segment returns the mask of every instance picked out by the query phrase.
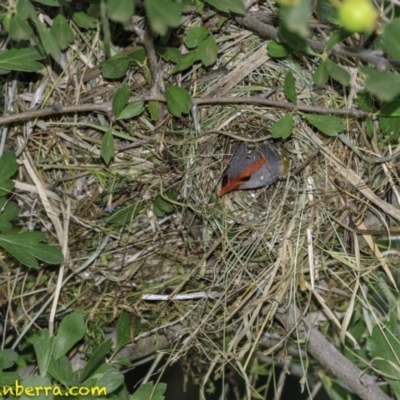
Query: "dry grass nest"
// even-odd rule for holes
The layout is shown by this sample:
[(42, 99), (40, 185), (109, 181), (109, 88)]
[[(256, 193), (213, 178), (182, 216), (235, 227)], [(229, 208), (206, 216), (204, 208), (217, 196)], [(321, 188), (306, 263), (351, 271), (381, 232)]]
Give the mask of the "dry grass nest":
[[(193, 351), (198, 355), (191, 360), (202, 370), (218, 372), (220, 366), (229, 363), (243, 374), (261, 344), (264, 355), (273, 354), (286, 346), (287, 334), (274, 317), (294, 302), (303, 310), (314, 312), (319, 321), (340, 326), (348, 310), (362, 312), (353, 303), (354, 286), (360, 282), (364, 289), (356, 296), (368, 308), (367, 293), (379, 284), (393, 279), (390, 273), (392, 259), (386, 258), (372, 244), (370, 230), (384, 235), (388, 226), (387, 216), (376, 205), (371, 203), (346, 175), (350, 171), (361, 179), (359, 184), (384, 199), (396, 170), (394, 165), (371, 164), (360, 159), (339, 140), (324, 136), (313, 129), (297, 114), (293, 135), (284, 143), (291, 165), (289, 172), (271, 187), (258, 190), (232, 192), (219, 199), (218, 194), (224, 166), (239, 138), (250, 139), (260, 132), (267, 132), (270, 125), (284, 114), (281, 110), (251, 105), (201, 106), (197, 112), (201, 132), (195, 132), (191, 117), (167, 121), (157, 128), (146, 113), (124, 125), (114, 124), (116, 155), (109, 167), (100, 158), (101, 139), (109, 124), (101, 114), (67, 115), (31, 122), (24, 127), (30, 138), (24, 142), (20, 126), (15, 127), (9, 141), (9, 148), (22, 149), (19, 159), (22, 164), (15, 193), (21, 208), (20, 222), (46, 231), (50, 242), (64, 244), (70, 254), (63, 277), (72, 275), (62, 288), (58, 302), (59, 313), (82, 307), (94, 337), (100, 337), (108, 327), (112, 327), (121, 310), (126, 310), (134, 316), (133, 359), (161, 348), (161, 337), (167, 337), (169, 360), (173, 361)], [(281, 100), (284, 74), (289, 68), (294, 71), (298, 96), (302, 103), (335, 108), (345, 100), (341, 91), (330, 85), (313, 91), (310, 68), (300, 58), (289, 61), (270, 60), (250, 73), (232, 91), (232, 96), (246, 96), (256, 87), (278, 87), (270, 98)], [(49, 266), (37, 271), (23, 270), (16, 276), (12, 263), (3, 267), (1, 279), (11, 288), (15, 284), (13, 319), (17, 326), (42, 305), (47, 293), (56, 287), (59, 270)], [(239, 68), (253, 50), (266, 45), (248, 34), (240, 42), (240, 47), (228, 47), (221, 59), (229, 69)], [(73, 85), (70, 80), (52, 81), (51, 98), (55, 101), (76, 98), (83, 85)], [(98, 77), (97, 85), (92, 91), (94, 101), (107, 101), (119, 83), (107, 82)], [(347, 129), (349, 138), (368, 146), (361, 126), (349, 119)], [(30, 96), (41, 83), (39, 75), (30, 88), (22, 88), (17, 97), (21, 109), (26, 109)], [(218, 91), (217, 78), (203, 83), (193, 83), (189, 89), (199, 97), (212, 86)], [(142, 79), (142, 69), (134, 68), (126, 81), (133, 86)], [(147, 352), (139, 343), (150, 336), (154, 347)], [(37, 190), (44, 190), (49, 203), (45, 205)], [(185, 82), (195, 78), (195, 70), (185, 76)], [(143, 295), (161, 295), (156, 300)]]

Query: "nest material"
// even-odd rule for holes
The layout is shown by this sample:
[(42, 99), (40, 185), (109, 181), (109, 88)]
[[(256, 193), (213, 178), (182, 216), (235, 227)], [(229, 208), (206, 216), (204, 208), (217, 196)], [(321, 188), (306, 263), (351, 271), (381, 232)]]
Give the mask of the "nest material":
[[(294, 135), (284, 144), (291, 159), (291, 168), (287, 175), (271, 187), (254, 191), (236, 191), (222, 198), (217, 196), (226, 157), (236, 141), (225, 130), (247, 139), (266, 129), (282, 115), (281, 111), (259, 106), (205, 106), (198, 115), (202, 133), (195, 133), (188, 121), (170, 122), (163, 137), (153, 135), (154, 124), (143, 115), (128, 126), (132, 140), (139, 147), (124, 149), (130, 143), (123, 139), (116, 139), (117, 155), (108, 168), (100, 160), (101, 122), (95, 115), (80, 116), (78, 125), (70, 118), (40, 122), (32, 130), (21, 158), (24, 166), (18, 179), (17, 191), (23, 223), (33, 220), (68, 247), (70, 256), (65, 274), (69, 275), (81, 267), (94, 253), (107, 234), (108, 240), (100, 256), (66, 283), (60, 294), (60, 304), (74, 303), (74, 307), (91, 308), (94, 300), (96, 312), (88, 315), (95, 325), (112, 324), (121, 309), (128, 309), (141, 322), (134, 341), (142, 342), (150, 335), (166, 335), (171, 342), (180, 343), (169, 352), (173, 362), (195, 348), (211, 361), (208, 374), (220, 365), (252, 357), (260, 340), (268, 346), (267, 353), (279, 348), (273, 334), (285, 335), (277, 324), (273, 323), (275, 314), (295, 300), (301, 307), (325, 311), (325, 318), (338, 323), (337, 304), (347, 304), (360, 273), (368, 280), (373, 280), (373, 272), (382, 266), (382, 258), (377, 250), (370, 247), (370, 234), (357, 235), (353, 227), (369, 229), (370, 213), (376, 217), (374, 229), (384, 232), (385, 213), (369, 203), (343, 171), (351, 171), (377, 196), (384, 198), (388, 183), (388, 172), (362, 161), (338, 140), (332, 140), (315, 132), (300, 118), (296, 116)], [(247, 50), (227, 65), (235, 74), (223, 81), (215, 80), (196, 86), (197, 93), (222, 94), (233, 88), (244, 90), (251, 84), (279, 87), (273, 98), (281, 100), (284, 72), (302, 61), (265, 61), (257, 52), (266, 45), (249, 35), (240, 45)], [(297, 89), (302, 102), (314, 101), (322, 106), (333, 107), (342, 101), (341, 95), (329, 86), (318, 92), (310, 92), (311, 77), (304, 68), (301, 80), (297, 77)], [(43, 291), (43, 282), (27, 272), (31, 287), (20, 289), (30, 311), (39, 307), (42, 301), (36, 291)], [(111, 205), (115, 213), (128, 205), (138, 208), (123, 225), (109, 225), (107, 210)], [(143, 293), (173, 296), (200, 292), (204, 294), (195, 300), (150, 302), (143, 300)], [(49, 288), (56, 284), (56, 271), (46, 268), (49, 277), (44, 280)], [(356, 141), (361, 131), (349, 120), (348, 134)], [(79, 87), (64, 86), (56, 88), (70, 97)], [(111, 85), (101, 81), (96, 90), (109, 89)], [(221, 61), (232, 58), (229, 45)], [(137, 80), (141, 71), (133, 70), (130, 80)], [(136, 357), (143, 356), (143, 347), (138, 346)], [(14, 136), (16, 148), (22, 143)], [(295, 168), (303, 165), (302, 169), (293, 175)]]

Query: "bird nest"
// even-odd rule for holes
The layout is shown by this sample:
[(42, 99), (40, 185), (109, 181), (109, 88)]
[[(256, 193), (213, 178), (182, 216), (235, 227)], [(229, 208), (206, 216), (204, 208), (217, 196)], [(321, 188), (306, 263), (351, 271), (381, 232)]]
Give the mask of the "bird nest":
[[(390, 217), (385, 211), (386, 194), (396, 173), (395, 166), (389, 163), (386, 167), (363, 160), (339, 139), (321, 135), (296, 113), (292, 137), (281, 142), (290, 161), (289, 171), (269, 188), (234, 191), (222, 197), (218, 196), (222, 174), (236, 145), (241, 141), (254, 139), (258, 135), (268, 135), (269, 127), (284, 114), (281, 109), (263, 105), (238, 104), (202, 106), (192, 112), (195, 118), (170, 119), (157, 128), (146, 113), (126, 125), (114, 127), (116, 155), (107, 167), (101, 160), (101, 140), (108, 126), (99, 114), (54, 117), (50, 120), (39, 120), (30, 132), (29, 140), (21, 142), (16, 128), (11, 146), (20, 149), (20, 161), (33, 167), (29, 170), (21, 168), (16, 191), (22, 210), (20, 220), (41, 226), (55, 242), (54, 224), (58, 224), (63, 234), (61, 241), (69, 250), (58, 301), (60, 312), (71, 307), (86, 310), (88, 325), (94, 337), (102, 336), (106, 326), (113, 326), (122, 309), (134, 315), (131, 359), (135, 360), (160, 350), (167, 352), (170, 363), (190, 354), (196, 369), (206, 371), (206, 377), (219, 374), (221, 366), (230, 365), (240, 373), (251, 387), (249, 366), (263, 351), (263, 357), (271, 356), (284, 349), (289, 334), (276, 319), (294, 303), (302, 310), (306, 310), (321, 324), (338, 327), (349, 341), (357, 342), (347, 330), (352, 312), (362, 310), (354, 306), (356, 296), (366, 307), (368, 289), (378, 293), (395, 280), (390, 271), (393, 259), (386, 259), (376, 245), (372, 235), (386, 236)], [(299, 70), (302, 60), (268, 61), (249, 71), (232, 89), (237, 99), (244, 98), (255, 87), (282, 87), (286, 69)], [(38, 272), (25, 270), (27, 285), (18, 284), (20, 293), (13, 301), (23, 301), (23, 308), (33, 313), (43, 304), (43, 292), (56, 288), (59, 271), (47, 266)], [(333, 86), (321, 87), (313, 91), (311, 74), (303, 67), (301, 75), (295, 75), (298, 96), (302, 103), (334, 108), (343, 101), (343, 94)], [(266, 44), (252, 36), (231, 32), (241, 38), (240, 46), (246, 50), (227, 64), (230, 70), (241, 70), (249, 64), (249, 58)], [(190, 88), (200, 96), (204, 93), (221, 93), (220, 77), (198, 84), (190, 73), (185, 80), (194, 82)], [(347, 129), (349, 140), (366, 148), (370, 146), (362, 126), (349, 119)], [(115, 85), (102, 81), (90, 95), (97, 101), (108, 101)], [(56, 87), (69, 98), (80, 88), (67, 85)], [(269, 95), (271, 100), (282, 101), (283, 91), (279, 89)], [(129, 79), (134, 83), (140, 81), (140, 69), (135, 68)], [(2, 279), (8, 279), (12, 267), (4, 267)], [(44, 204), (39, 191), (44, 191), (50, 203)], [(16, 320), (24, 318), (21, 310), (16, 312)], [(228, 47), (222, 58), (231, 59)]]

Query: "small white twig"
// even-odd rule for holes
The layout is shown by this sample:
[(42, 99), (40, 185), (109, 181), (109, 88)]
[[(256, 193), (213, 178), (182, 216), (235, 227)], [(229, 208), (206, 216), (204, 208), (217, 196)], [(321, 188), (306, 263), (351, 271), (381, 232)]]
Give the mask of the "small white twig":
[(195, 293), (182, 294), (178, 294), (173, 296), (167, 295), (148, 294), (142, 295), (142, 300), (151, 301), (169, 301), (174, 300), (172, 301), (181, 300), (190, 300), (203, 298), (207, 299), (208, 298), (216, 298), (221, 296), (221, 293), (217, 292), (212, 292), (208, 293), (204, 292), (193, 292)]

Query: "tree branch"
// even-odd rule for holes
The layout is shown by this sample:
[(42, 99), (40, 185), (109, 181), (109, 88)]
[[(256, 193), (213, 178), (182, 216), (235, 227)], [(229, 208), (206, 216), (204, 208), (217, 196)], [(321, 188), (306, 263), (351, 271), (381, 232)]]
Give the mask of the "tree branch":
[[(365, 47), (352, 47), (337, 44), (327, 53), (339, 56), (346, 56), (356, 58), (373, 65), (382, 70), (396, 69), (400, 68), (400, 62), (383, 57), (375, 52), (364, 48)], [(258, 11), (249, 13), (245, 16), (235, 18), (236, 22), (240, 25), (257, 33), (263, 36), (266, 36), (280, 43), (281, 41), (278, 31), (273, 25), (277, 24), (275, 19), (268, 19), (267, 16), (271, 17), (269, 14)], [(326, 45), (326, 42), (307, 39), (305, 40), (312, 50), (323, 53)], [(265, 21), (271, 21), (271, 25), (261, 21), (262, 18)]]
[(296, 334), (296, 339), (304, 339), (307, 343), (307, 350), (313, 358), (319, 362), (324, 368), (335, 376), (357, 394), (362, 400), (391, 400), (391, 398), (382, 392), (374, 377), (366, 374), (352, 363), (345, 357), (316, 329), (312, 327), (310, 321), (307, 321), (301, 314), (300, 310), (294, 305), (290, 305), (288, 311), (282, 315), (276, 315), (287, 331), (295, 330)]
[[(269, 107), (281, 109), (286, 109), (291, 111), (310, 112), (320, 114), (352, 116), (356, 118), (363, 118), (371, 115), (370, 113), (355, 109), (338, 109), (326, 107), (303, 105), (300, 104), (296, 106), (292, 103), (265, 99), (260, 96), (255, 96), (251, 97), (222, 97), (196, 98), (192, 99), (192, 105), (235, 104), (246, 104), (263, 105)], [(0, 126), (5, 124), (22, 122), (35, 119), (61, 114), (83, 113), (92, 112), (98, 112), (109, 113), (111, 110), (111, 102), (106, 102), (102, 103), (69, 105), (67, 106), (56, 105), (42, 109), (36, 110), (30, 110), (17, 114), (0, 117)], [(132, 103), (143, 101), (152, 101), (166, 102), (166, 98), (162, 95), (146, 94), (142, 96), (135, 96), (130, 98), (129, 102)]]

